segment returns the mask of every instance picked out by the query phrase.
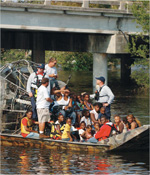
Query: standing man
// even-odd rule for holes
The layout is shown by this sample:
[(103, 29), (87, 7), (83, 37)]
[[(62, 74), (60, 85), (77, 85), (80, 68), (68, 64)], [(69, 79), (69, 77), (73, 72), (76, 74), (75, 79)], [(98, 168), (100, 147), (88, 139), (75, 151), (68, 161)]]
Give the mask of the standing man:
[(58, 83), (56, 79), (58, 78), (57, 70), (55, 66), (57, 63), (57, 62), (56, 58), (53, 58), (53, 57), (49, 59), (49, 63), (45, 65), (45, 72), (48, 77), (49, 77), (51, 89), (52, 89), (54, 84), (56, 85), (54, 86), (58, 86)]
[[(46, 74), (44, 72), (44, 66), (45, 68), (44, 64), (39, 64), (37, 68), (37, 72), (33, 72), (29, 77), (27, 83), (27, 87), (26, 89), (29, 95), (30, 98), (31, 96), (31, 102), (33, 114), (32, 117), (35, 121), (36, 120), (38, 119), (37, 114), (36, 108), (36, 104), (37, 90), (41, 85), (42, 78), (46, 77)], [(50, 93), (50, 89), (49, 87), (49, 91)]]
[(54, 102), (53, 101), (50, 97), (49, 92), (48, 94), (48, 90), (47, 88), (49, 84), (49, 79), (47, 78), (43, 78), (41, 82), (43, 84), (38, 88), (37, 95), (37, 99), (36, 104), (38, 117), (39, 127), (39, 131), (41, 138), (44, 134), (45, 124), (45, 122), (49, 122), (50, 120), (50, 114), (49, 109), (50, 103)]
[(104, 84), (105, 82), (105, 78), (101, 76), (102, 77), (97, 77), (96, 80), (97, 80), (96, 83), (99, 87), (99, 90), (97, 92), (98, 95), (97, 102), (101, 103), (103, 107), (104, 106), (106, 108), (105, 112), (108, 119), (110, 120), (111, 114), (110, 110), (110, 106), (113, 101), (114, 97), (114, 95), (111, 90), (108, 86)]

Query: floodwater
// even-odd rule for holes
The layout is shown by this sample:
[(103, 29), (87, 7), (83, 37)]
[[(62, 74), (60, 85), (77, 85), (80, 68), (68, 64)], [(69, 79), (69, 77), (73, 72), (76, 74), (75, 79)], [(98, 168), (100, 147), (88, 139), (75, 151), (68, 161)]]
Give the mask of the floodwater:
[[(88, 154), (73, 152), (62, 152), (50, 150), (38, 149), (33, 148), (13, 147), (7, 147), (1, 146), (1, 174), (120, 174), (139, 174), (146, 175), (150, 174), (149, 167), (149, 152), (130, 152), (114, 154)], [(149, 124), (149, 97), (148, 93), (136, 93), (135, 87), (130, 85), (124, 85), (120, 83), (120, 71), (117, 69), (113, 70), (109, 70), (108, 77), (109, 86), (115, 94), (115, 98), (114, 102), (111, 107), (112, 117), (112, 121), (114, 115), (117, 114), (123, 117), (129, 114), (133, 114), (140, 120), (142, 124)], [(65, 82), (70, 73), (73, 74), (69, 84), (70, 89), (76, 93), (83, 92), (93, 93), (92, 84), (92, 72), (69, 72), (59, 71), (59, 78)]]

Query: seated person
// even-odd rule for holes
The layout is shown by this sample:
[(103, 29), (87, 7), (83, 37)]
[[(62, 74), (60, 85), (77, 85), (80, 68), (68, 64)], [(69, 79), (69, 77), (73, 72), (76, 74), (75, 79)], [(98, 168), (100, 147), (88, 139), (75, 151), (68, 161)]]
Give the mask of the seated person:
[(129, 130), (132, 130), (141, 126), (141, 123), (138, 121), (140, 120), (138, 120), (131, 114), (127, 116), (127, 120), (129, 123)]
[(92, 121), (92, 125), (94, 125), (95, 122), (98, 122), (98, 114), (100, 107), (99, 109), (99, 105), (100, 104), (96, 103), (92, 106), (94, 106), (94, 108), (91, 112), (90, 110), (90, 117)]
[(50, 138), (55, 139), (59, 140), (57, 139), (61, 139), (62, 134), (62, 130), (64, 129), (64, 116), (60, 113), (58, 116), (58, 120), (53, 124), (51, 124), (51, 129)]
[(129, 121), (128, 123), (126, 116), (125, 118), (124, 116), (122, 121), (125, 125), (127, 129), (128, 131), (129, 129)]
[(101, 107), (100, 110), (100, 112), (98, 116), (98, 120), (101, 125), (100, 120), (103, 114), (104, 115), (106, 116), (105, 110), (106, 108), (105, 107)]
[(91, 125), (87, 125), (86, 127), (86, 131), (85, 131), (80, 135), (84, 140), (85, 141), (89, 141), (87, 140), (93, 137), (92, 126)]
[(120, 116), (115, 115), (114, 119), (115, 121), (115, 125), (118, 131), (121, 133), (124, 132), (122, 133), (127, 132), (127, 130), (126, 126), (121, 120)]
[(34, 124), (38, 124), (38, 122), (37, 122), (33, 120), (32, 121), (32, 116), (33, 112), (30, 110), (28, 110), (25, 115), (25, 116), (21, 121), (21, 135), (26, 138), (39, 138), (39, 135), (37, 131), (32, 130), (32, 125)]
[(80, 123), (84, 121), (86, 125), (87, 127), (87, 125), (91, 125), (90, 113), (89, 112), (87, 109), (84, 109), (82, 112), (83, 117), (81, 118)]
[(71, 129), (71, 120), (72, 119), (68, 118), (67, 117), (66, 122), (65, 128), (62, 135), (62, 140), (65, 141), (69, 141), (69, 142), (73, 141), (73, 140), (70, 133)]
[(89, 99), (89, 94), (85, 93), (83, 96), (84, 102), (83, 101), (84, 105), (84, 108), (89, 110), (93, 110), (93, 106), (89, 101), (90, 97)]
[(88, 142), (94, 143), (98, 143), (96, 142), (106, 139), (111, 136), (113, 135), (111, 134), (116, 134), (118, 131), (114, 124), (112, 122), (108, 122), (107, 118), (105, 117), (107, 116), (102, 116), (101, 118), (101, 122), (103, 125), (100, 129), (95, 135), (95, 136), (88, 140)]
[(100, 124), (97, 122), (94, 123), (95, 132), (94, 137), (95, 135), (100, 129)]
[(81, 143), (84, 139), (81, 137), (81, 133), (82, 135), (85, 131), (85, 129), (86, 125), (84, 121), (83, 120), (80, 124), (80, 128), (78, 132), (79, 132), (80, 140)]

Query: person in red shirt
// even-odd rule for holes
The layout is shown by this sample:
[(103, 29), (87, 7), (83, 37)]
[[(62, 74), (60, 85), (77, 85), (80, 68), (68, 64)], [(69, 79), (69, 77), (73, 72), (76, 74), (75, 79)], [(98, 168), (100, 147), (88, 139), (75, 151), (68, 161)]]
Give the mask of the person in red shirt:
[(112, 133), (113, 135), (114, 130), (116, 134), (118, 131), (114, 124), (112, 122), (108, 122), (107, 118), (105, 117), (107, 116), (102, 116), (101, 119), (101, 123), (103, 124), (99, 131), (96, 133), (94, 139), (92, 136), (92, 138), (88, 140), (88, 142), (97, 143), (99, 141), (104, 140), (111, 136)]
[(37, 122), (33, 120), (32, 121), (32, 116), (33, 112), (30, 110), (28, 110), (25, 115), (25, 116), (21, 121), (21, 135), (26, 138), (39, 138), (39, 133), (38, 135), (37, 131), (32, 130), (32, 125), (34, 124), (38, 124), (38, 122)]

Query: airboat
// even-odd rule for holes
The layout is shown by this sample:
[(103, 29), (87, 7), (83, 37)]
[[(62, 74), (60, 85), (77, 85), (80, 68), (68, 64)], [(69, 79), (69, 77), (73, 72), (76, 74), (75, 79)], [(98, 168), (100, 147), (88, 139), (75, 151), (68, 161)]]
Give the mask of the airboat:
[(90, 143), (72, 142), (68, 142), (60, 140), (53, 140), (49, 138), (42, 138), (44, 139), (36, 138), (37, 139), (24, 138), (18, 133), (20, 130), (20, 122), (24, 115), (27, 109), (31, 108), (31, 104), (30, 99), (26, 90), (26, 86), (29, 75), (35, 71), (36, 71), (38, 64), (31, 61), (24, 60), (15, 61), (7, 64), (0, 68), (0, 89), (1, 93), (0, 104), (1, 126), (0, 140), (0, 144), (6, 146), (16, 146), (31, 147), (51, 149), (64, 150), (94, 152), (119, 151), (126, 151), (145, 150), (149, 150), (149, 135), (150, 125), (145, 125), (135, 129), (109, 138), (101, 141), (96, 144)]

